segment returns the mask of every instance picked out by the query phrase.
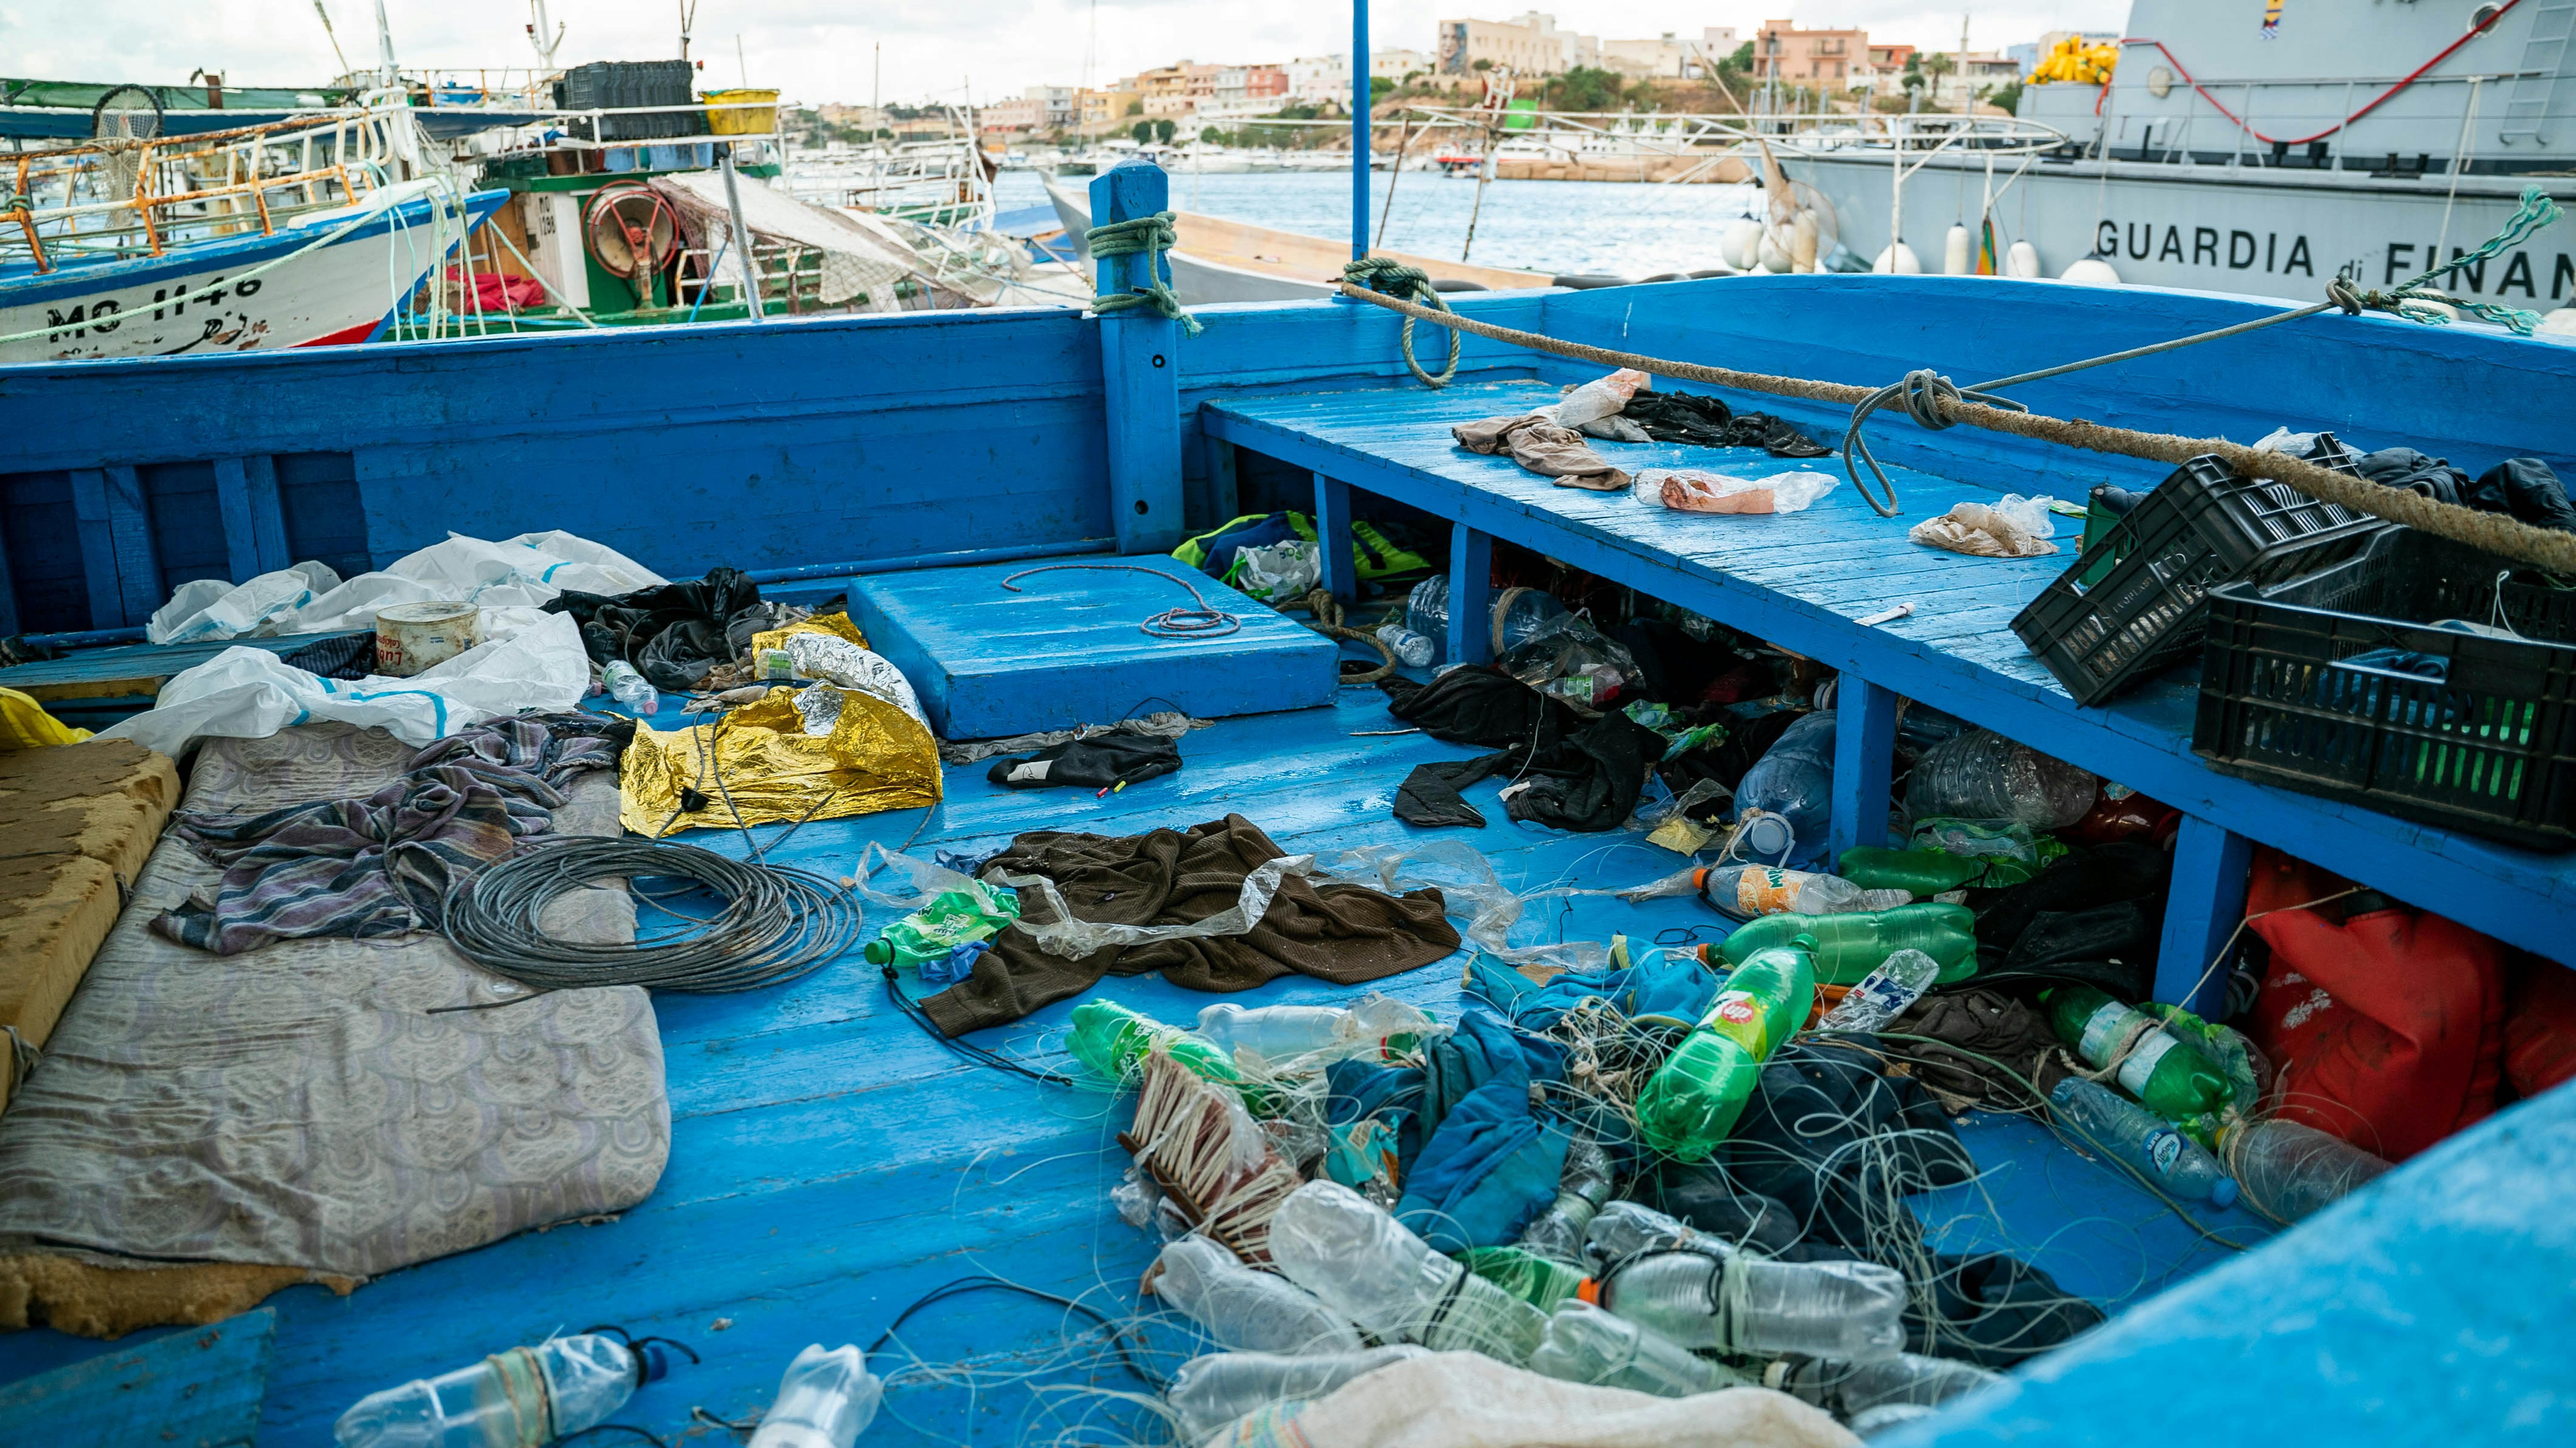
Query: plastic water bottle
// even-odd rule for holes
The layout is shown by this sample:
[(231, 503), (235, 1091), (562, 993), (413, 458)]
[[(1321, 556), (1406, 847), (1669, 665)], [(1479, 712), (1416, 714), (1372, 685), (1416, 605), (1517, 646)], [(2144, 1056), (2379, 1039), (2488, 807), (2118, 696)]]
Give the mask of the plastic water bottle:
[(1783, 818), (1795, 837), (1784, 864), (1804, 868), (1822, 862), (1828, 849), (1836, 716), (1832, 710), (1810, 712), (1788, 727), (1738, 783), (1734, 800), (1740, 812), (1758, 809)]
[(638, 1352), (606, 1334), (581, 1334), (514, 1349), (430, 1379), (417, 1380), (364, 1397), (337, 1420), (333, 1431), (341, 1448), (501, 1448), (524, 1441), (544, 1442), (594, 1426), (619, 1410), (641, 1383), (661, 1379), (668, 1367), (657, 1347)]
[(1907, 1298), (1903, 1276), (1890, 1267), (1862, 1262), (1782, 1263), (1742, 1253), (1722, 1260), (1691, 1252), (1652, 1254), (1626, 1263), (1600, 1287), (1599, 1305), (1688, 1347), (1738, 1354), (1796, 1353), (1855, 1362), (1894, 1357), (1905, 1341), (1901, 1317)]
[(2147, 1029), (2156, 1019), (2117, 1000), (2096, 987), (2066, 984), (2040, 993), (2054, 1032), (2096, 1070), (2107, 1067), (2124, 1041), (2144, 1029), (2115, 1073), (2116, 1082), (2156, 1115), (2171, 1120), (2218, 1112), (2234, 1103), (2234, 1085), (2194, 1046), (2169, 1030)]
[(1355, 1007), (1281, 1005), (1251, 1008), (1227, 1002), (1210, 1005), (1199, 1012), (1197, 1034), (1230, 1055), (1247, 1051), (1273, 1065), (1323, 1052), (1378, 1060), (1415, 1049), (1433, 1023), (1424, 1012), (1387, 996), (1373, 996)]
[(1554, 1203), (1523, 1231), (1518, 1246), (1534, 1254), (1561, 1262), (1581, 1262), (1587, 1228), (1608, 1198), (1612, 1185), (1611, 1162), (1602, 1147), (1589, 1136), (1577, 1136), (1570, 1142)]
[(1911, 1006), (1935, 981), (1941, 968), (1937, 961), (1920, 951), (1909, 948), (1894, 953), (1858, 985), (1854, 986), (1819, 1022), (1819, 1030), (1867, 1032), (1880, 1030)]
[(1981, 820), (2009, 819), (2037, 830), (2060, 829), (2074, 824), (2093, 808), (2100, 781), (2091, 773), (1979, 728), (1937, 745), (1921, 757), (1909, 778), (1905, 802), (1909, 817), (1948, 816)]
[(1737, 967), (1698, 1024), (1649, 1079), (1635, 1106), (1641, 1132), (1652, 1146), (1682, 1161), (1707, 1160), (1730, 1132), (1751, 1093), (1763, 1061), (1805, 1023), (1814, 998), (1813, 940), (1803, 935), (1780, 947), (1755, 953)]
[(1243, 1351), (1301, 1354), (1357, 1351), (1364, 1345), (1350, 1321), (1281, 1276), (1248, 1268), (1230, 1250), (1195, 1234), (1166, 1244), (1159, 1257), (1153, 1291), (1225, 1347)]
[(1090, 1070), (1114, 1080), (1126, 1080), (1150, 1051), (1159, 1048), (1204, 1079), (1238, 1085), (1243, 1078), (1228, 1052), (1191, 1032), (1155, 1021), (1111, 1000), (1089, 1000), (1074, 1009), (1067, 1048)]
[(1912, 902), (1911, 892), (1900, 889), (1866, 889), (1838, 876), (1754, 864), (1711, 867), (1699, 873), (1698, 890), (1704, 902), (1720, 913), (1739, 920), (1782, 913), (1821, 915), (1891, 908)]
[(1376, 629), (1376, 637), (1388, 647), (1399, 663), (1411, 667), (1429, 667), (1438, 656), (1438, 648), (1433, 639), (1396, 623), (1390, 622)]
[(2051, 1105), (2062, 1121), (2166, 1191), (2185, 1200), (2204, 1199), (2223, 1209), (2235, 1201), (2239, 1185), (2226, 1174), (2215, 1156), (2149, 1110), (2091, 1081), (2069, 1076), (2051, 1091)]
[(1519, 1246), (1470, 1247), (1455, 1254), (1473, 1273), (1543, 1312), (1552, 1311), (1560, 1302), (1580, 1296), (1590, 1280), (1582, 1269), (1564, 1260), (1543, 1256)]
[(1973, 884), (1985, 874), (1984, 860), (1935, 850), (1890, 849), (1881, 847), (1856, 847), (1844, 852), (1837, 863), (1840, 876), (1864, 888), (1905, 890), (1914, 898), (1927, 900), (1942, 893)]
[(1623, 1201), (1607, 1204), (1587, 1228), (1584, 1247), (1586, 1261), (1598, 1275), (1607, 1276), (1627, 1261), (1653, 1253), (1687, 1251), (1722, 1259), (1735, 1252), (1733, 1245), (1702, 1233), (1679, 1219), (1639, 1203)]
[(1789, 1359), (1776, 1363), (1765, 1373), (1765, 1385), (1787, 1392), (1848, 1422), (1874, 1409), (1897, 1403), (1931, 1408), (1980, 1388), (2003, 1382), (2003, 1376), (1970, 1362), (1906, 1353), (1877, 1361), (1856, 1363), (1811, 1358)]
[(2256, 1208), (2281, 1221), (2292, 1223), (2315, 1213), (2390, 1169), (2391, 1163), (2321, 1130), (2278, 1119), (2231, 1123), (2218, 1134), (2219, 1156), (2241, 1186), (2243, 1197)]
[(612, 696), (637, 716), (651, 716), (658, 712), (659, 692), (630, 664), (622, 660), (613, 660), (602, 668), (602, 683)]
[[(1496, 655), (1525, 642), (1546, 623), (1567, 613), (1563, 604), (1551, 595), (1532, 588), (1506, 588), (1494, 592), (1492, 626), (1501, 643)], [(1437, 573), (1419, 582), (1408, 594), (1405, 629), (1432, 642), (1436, 659), (1445, 653), (1448, 626), (1450, 585), (1447, 573)]]
[(916, 967), (927, 961), (944, 961), (960, 946), (989, 939), (1018, 921), (1017, 893), (977, 881), (962, 889), (942, 891), (920, 910), (889, 925), (879, 938), (865, 945), (862, 955), (871, 964)]
[(883, 1382), (867, 1370), (861, 1349), (847, 1344), (830, 1350), (814, 1343), (799, 1353), (784, 1374), (777, 1397), (762, 1417), (748, 1448), (849, 1448), (875, 1417), (882, 1397)]
[(1680, 1397), (1750, 1384), (1750, 1380), (1721, 1363), (1697, 1356), (1673, 1341), (1637, 1323), (1581, 1302), (1561, 1304), (1550, 1318), (1544, 1338), (1529, 1360), (1532, 1371), (1557, 1380), (1639, 1391), (1666, 1397)]
[(1281, 1273), (1380, 1339), (1416, 1342), (1438, 1351), (1477, 1351), (1513, 1366), (1523, 1365), (1545, 1331), (1545, 1314), (1435, 1250), (1379, 1207), (1338, 1183), (1319, 1181), (1304, 1184), (1284, 1200), (1270, 1227), (1269, 1248)]
[(1818, 916), (1786, 915), (1760, 917), (1734, 929), (1714, 950), (1719, 962), (1739, 963), (1805, 935), (1814, 941), (1816, 978), (1820, 984), (1856, 985), (1897, 951), (1912, 948), (1930, 956), (1941, 966), (1945, 980), (1972, 973), (1976, 947), (1975, 914), (1967, 906), (1926, 902), (1876, 910)]
[(1237, 1419), (1266, 1407), (1324, 1396), (1362, 1375), (1397, 1362), (1428, 1355), (1428, 1349), (1412, 1344), (1396, 1344), (1351, 1352), (1312, 1355), (1236, 1352), (1203, 1355), (1186, 1362), (1173, 1374), (1165, 1399), (1179, 1418), (1185, 1443), (1201, 1443)]

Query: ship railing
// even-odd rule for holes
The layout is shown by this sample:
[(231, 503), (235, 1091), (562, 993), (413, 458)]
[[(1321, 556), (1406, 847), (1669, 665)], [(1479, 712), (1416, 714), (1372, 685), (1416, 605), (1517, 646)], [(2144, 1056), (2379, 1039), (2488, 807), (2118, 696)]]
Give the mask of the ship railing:
[[(536, 111), (530, 125), (557, 128), (565, 133), (548, 140), (548, 146), (578, 149), (623, 149), (647, 146), (684, 145), (703, 143), (780, 142), (783, 138), (777, 116), (783, 104), (775, 100), (739, 102), (694, 101), (686, 104), (636, 107), (600, 107), (571, 110), (547, 108)], [(710, 120), (697, 130), (686, 134), (600, 139), (611, 128), (602, 123), (606, 118), (664, 115), (696, 115), (703, 118), (712, 111), (738, 117), (739, 129), (720, 129)], [(589, 136), (572, 135), (568, 125), (589, 122)]]

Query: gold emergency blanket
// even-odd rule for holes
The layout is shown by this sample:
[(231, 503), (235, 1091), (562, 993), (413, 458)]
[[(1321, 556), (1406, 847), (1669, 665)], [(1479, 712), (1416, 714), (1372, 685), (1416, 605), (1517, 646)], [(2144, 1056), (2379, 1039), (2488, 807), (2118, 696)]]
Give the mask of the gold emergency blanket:
[(935, 739), (924, 723), (899, 706), (867, 692), (816, 685), (842, 696), (837, 720), (828, 735), (807, 735), (795, 688), (774, 688), (764, 699), (694, 728), (666, 731), (640, 727), (621, 761), (621, 823), (631, 832), (654, 838), (683, 829), (830, 819), (935, 804), (941, 797), (942, 781)]

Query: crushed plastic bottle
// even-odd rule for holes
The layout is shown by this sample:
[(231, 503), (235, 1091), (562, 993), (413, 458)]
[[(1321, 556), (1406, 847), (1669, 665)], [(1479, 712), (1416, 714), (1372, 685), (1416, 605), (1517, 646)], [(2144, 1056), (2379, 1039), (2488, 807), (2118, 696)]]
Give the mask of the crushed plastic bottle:
[(2231, 1123), (2219, 1131), (2219, 1156), (2239, 1183), (2246, 1202), (2283, 1223), (2295, 1222), (2323, 1209), (2389, 1170), (2392, 1163), (2323, 1131), (2294, 1122), (2276, 1119)]
[(1114, 1080), (1125, 1081), (1150, 1051), (1161, 1048), (1175, 1060), (1206, 1080), (1241, 1085), (1244, 1079), (1228, 1052), (1190, 1031), (1153, 1020), (1115, 1002), (1094, 999), (1075, 1008), (1067, 1049), (1091, 1071)]
[(1627, 1261), (1653, 1253), (1686, 1251), (1723, 1259), (1737, 1250), (1731, 1244), (1701, 1232), (1673, 1216), (1635, 1202), (1622, 1201), (1607, 1204), (1587, 1227), (1584, 1245), (1585, 1260), (1596, 1276), (1606, 1277)]
[(1734, 929), (1712, 952), (1718, 961), (1741, 963), (1760, 951), (1778, 947), (1804, 934), (1814, 941), (1817, 980), (1822, 984), (1856, 985), (1899, 949), (1917, 949), (1941, 964), (1943, 984), (1974, 974), (1976, 963), (1975, 915), (1967, 906), (1925, 902), (1880, 910), (1821, 916), (1785, 915), (1759, 918)]
[(1153, 1281), (1154, 1294), (1190, 1318), (1214, 1340), (1228, 1348), (1243, 1351), (1303, 1354), (1358, 1351), (1363, 1344), (1350, 1320), (1281, 1276), (1248, 1268), (1231, 1251), (1203, 1237), (1188, 1236), (1166, 1244), (1158, 1258), (1159, 1273)]
[(551, 1339), (534, 1347), (516, 1347), (466, 1367), (370, 1394), (344, 1412), (333, 1426), (340, 1448), (472, 1448), (551, 1440), (595, 1426), (616, 1412), (642, 1383), (659, 1380), (668, 1370), (658, 1346), (646, 1345), (640, 1352), (611, 1336), (589, 1333)]
[(1586, 1229), (1607, 1200), (1613, 1185), (1611, 1163), (1604, 1149), (1588, 1135), (1576, 1135), (1569, 1145), (1555, 1201), (1523, 1230), (1518, 1246), (1540, 1256), (1567, 1263), (1581, 1262)]
[(659, 692), (632, 665), (623, 660), (612, 660), (602, 668), (602, 683), (607, 692), (636, 716), (652, 716), (658, 712)]
[(1273, 1067), (1296, 1059), (1317, 1063), (1337, 1059), (1386, 1060), (1417, 1049), (1425, 1038), (1440, 1029), (1427, 1013), (1385, 995), (1372, 995), (1353, 1008), (1285, 1005), (1250, 1008), (1227, 1002), (1205, 1006), (1197, 1019), (1197, 1034), (1232, 1056), (1248, 1052)]
[(883, 1394), (883, 1382), (867, 1370), (863, 1353), (851, 1344), (828, 1350), (815, 1343), (800, 1352), (783, 1375), (779, 1391), (751, 1438), (749, 1448), (849, 1448), (876, 1416)]
[(1972, 1391), (2004, 1382), (2002, 1375), (1968, 1362), (1909, 1353), (1875, 1361), (1856, 1363), (1814, 1358), (1792, 1358), (1773, 1363), (1764, 1376), (1764, 1385), (1789, 1393), (1848, 1422), (1885, 1405), (1902, 1404), (1931, 1409)]
[(1523, 1365), (1545, 1331), (1545, 1314), (1433, 1249), (1381, 1208), (1336, 1182), (1320, 1181), (1304, 1184), (1284, 1200), (1270, 1227), (1269, 1248), (1281, 1273), (1380, 1339), (1416, 1342), (1438, 1351), (1473, 1350), (1514, 1366)]
[(1200, 1443), (1237, 1420), (1262, 1408), (1324, 1396), (1352, 1380), (1390, 1364), (1428, 1355), (1428, 1349), (1413, 1344), (1397, 1344), (1344, 1353), (1302, 1355), (1244, 1352), (1210, 1354), (1191, 1359), (1174, 1372), (1165, 1399), (1180, 1421), (1183, 1443)]
[[(1820, 710), (1806, 714), (1788, 727), (1743, 777), (1736, 787), (1735, 802), (1739, 815), (1756, 809), (1780, 818), (1794, 837), (1785, 844), (1786, 857), (1772, 862), (1799, 869), (1808, 869), (1824, 861), (1828, 849), (1836, 714), (1831, 710)], [(1748, 835), (1745, 850), (1770, 860), (1782, 851), (1753, 842)]]
[(1544, 1312), (1581, 1293), (1589, 1279), (1580, 1267), (1515, 1246), (1471, 1247), (1455, 1254), (1472, 1272)]
[(2077, 823), (2092, 809), (2100, 784), (2094, 775), (1984, 729), (1977, 729), (1936, 746), (1920, 758), (1909, 779), (1905, 802), (1909, 819), (1933, 816), (2012, 820), (2036, 830), (2060, 829)]
[(2234, 1104), (2234, 1089), (2228, 1078), (2191, 1043), (2171, 1030), (2151, 1029), (2154, 1018), (2092, 986), (2073, 984), (2046, 989), (2039, 995), (2055, 1033), (2094, 1069), (2106, 1068), (2125, 1042), (2137, 1037), (2113, 1078), (2156, 1115), (2170, 1121), (2221, 1111)]
[(1750, 1380), (1720, 1362), (1704, 1358), (1640, 1324), (1579, 1301), (1561, 1304), (1550, 1318), (1544, 1338), (1529, 1360), (1532, 1371), (1558, 1380), (1644, 1392), (1665, 1397), (1682, 1397), (1750, 1384)]
[(1845, 851), (1837, 862), (1841, 876), (1863, 888), (1904, 890), (1914, 899), (1927, 900), (1951, 890), (1977, 883), (1986, 871), (1983, 860), (1932, 850), (1901, 850), (1878, 847), (1858, 847)]
[[(1504, 587), (1493, 592), (1491, 628), (1491, 652), (1498, 655), (1527, 641), (1544, 624), (1568, 613), (1562, 603), (1542, 590)], [(1408, 594), (1405, 625), (1409, 631), (1432, 640), (1439, 654), (1445, 656), (1449, 611), (1449, 579), (1446, 573), (1436, 573), (1417, 584)]]
[(964, 888), (939, 892), (924, 908), (891, 924), (863, 949), (863, 958), (872, 964), (916, 968), (931, 962), (945, 962), (962, 946), (987, 941), (1017, 921), (1020, 912), (1016, 892), (971, 879)]
[(1785, 913), (1823, 915), (1892, 908), (1910, 903), (1913, 897), (1907, 890), (1867, 889), (1835, 875), (1752, 864), (1713, 866), (1703, 872), (1698, 882), (1701, 899), (1717, 912), (1739, 920)]
[(1802, 935), (1781, 946), (1753, 954), (1737, 967), (1694, 1029), (1655, 1072), (1638, 1098), (1636, 1110), (1640, 1131), (1653, 1147), (1683, 1161), (1707, 1160), (1732, 1129), (1750, 1095), (1764, 1060), (1806, 1022), (1814, 997), (1813, 939)]
[(2216, 1157), (2149, 1110), (2096, 1083), (2071, 1076), (2059, 1082), (2051, 1092), (2051, 1106), (2061, 1120), (2105, 1152), (2115, 1156), (2162, 1189), (2185, 1200), (2202, 1199), (2222, 1208), (2232, 1205), (2239, 1193), (2238, 1184), (2226, 1174)]
[(1400, 664), (1417, 668), (1430, 666), (1438, 658), (1438, 645), (1433, 639), (1396, 623), (1390, 622), (1379, 627), (1374, 635), (1388, 647)]
[(1865, 1032), (1879, 1031), (1910, 1007), (1938, 978), (1940, 963), (1917, 949), (1907, 948), (1895, 952), (1845, 995), (1819, 1022), (1818, 1030)]
[(1689, 1251), (1646, 1255), (1624, 1265), (1600, 1285), (1599, 1305), (1686, 1346), (1737, 1355), (1794, 1353), (1857, 1362), (1893, 1357), (1906, 1341), (1901, 1318), (1907, 1299), (1903, 1276), (1882, 1264), (1843, 1261), (1800, 1263), (1773, 1262), (1744, 1252), (1721, 1260)]

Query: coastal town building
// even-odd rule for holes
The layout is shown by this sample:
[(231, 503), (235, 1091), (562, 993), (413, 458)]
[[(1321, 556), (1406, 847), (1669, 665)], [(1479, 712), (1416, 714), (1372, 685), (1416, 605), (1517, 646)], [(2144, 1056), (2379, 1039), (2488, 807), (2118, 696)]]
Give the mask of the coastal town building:
[(1438, 22), (1436, 68), (1441, 75), (1462, 76), (1485, 70), (1503, 69), (1521, 75), (1559, 75), (1575, 67), (1600, 64), (1600, 40), (1558, 28), (1554, 16), (1532, 10), (1505, 22), (1449, 18)]
[(1838, 91), (1852, 88), (1855, 69), (1871, 70), (1871, 49), (1866, 30), (1857, 28), (1801, 29), (1789, 20), (1766, 20), (1753, 35), (1752, 78), (1759, 82), (1777, 81), (1783, 85)]

